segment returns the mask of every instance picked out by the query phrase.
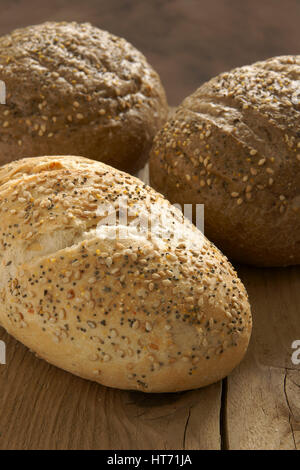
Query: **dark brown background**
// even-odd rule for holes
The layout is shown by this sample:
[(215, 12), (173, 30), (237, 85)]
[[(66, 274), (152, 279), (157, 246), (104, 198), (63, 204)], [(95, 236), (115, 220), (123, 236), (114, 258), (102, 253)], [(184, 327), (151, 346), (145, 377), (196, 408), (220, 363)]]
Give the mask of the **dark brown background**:
[(299, 54), (300, 32), (300, 0), (50, 0), (0, 0), (0, 34), (6, 33), (17, 27), (38, 23), (48, 20), (65, 20), (88, 21), (99, 27), (126, 38), (142, 51), (160, 74), (167, 91), (170, 104), (176, 105), (203, 82), (215, 75), (230, 68), (281, 54)]
[[(5, 341), (7, 346), (7, 365), (0, 367), (0, 449), (249, 449), (300, 449), (300, 367), (291, 362), (291, 343), (300, 337), (299, 313), (300, 309), (300, 267), (284, 269), (258, 269), (240, 266), (238, 270), (248, 290), (252, 308), (254, 327), (247, 358), (224, 380), (205, 388), (176, 394), (152, 395), (114, 390), (80, 379), (37, 359), (29, 350), (9, 336), (0, 327), (0, 339)], [(67, 20), (90, 21), (95, 25), (125, 37), (142, 50), (160, 74), (167, 91), (170, 104), (175, 105), (204, 81), (220, 72), (233, 67), (280, 54), (300, 54), (300, 0), (60, 0), (0, 0), (0, 35), (15, 28), (48, 20)], [(147, 180), (147, 171), (139, 173), (141, 178)]]

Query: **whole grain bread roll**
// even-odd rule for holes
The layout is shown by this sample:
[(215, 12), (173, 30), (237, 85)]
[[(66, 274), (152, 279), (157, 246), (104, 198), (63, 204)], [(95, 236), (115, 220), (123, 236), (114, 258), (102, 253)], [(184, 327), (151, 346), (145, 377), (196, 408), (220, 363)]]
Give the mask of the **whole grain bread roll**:
[[(53, 156), (20, 160), (0, 167), (0, 215), (1, 219), (0, 254), (0, 324), (11, 334), (47, 361), (79, 376), (96, 381), (107, 386), (149, 392), (170, 392), (201, 387), (216, 381), (228, 374), (241, 360), (247, 348), (251, 330), (251, 315), (246, 290), (227, 259), (187, 219), (183, 230), (182, 213), (159, 194), (138, 179), (98, 162), (80, 157)], [(143, 231), (145, 226), (138, 224), (151, 210), (154, 214), (150, 230)], [(124, 212), (124, 196), (128, 207), (128, 219), (126, 225), (120, 215)], [(115, 207), (119, 217), (111, 222), (106, 218), (112, 215)]]
[(82, 154), (94, 159), (103, 161), (121, 169), (132, 171), (142, 166), (147, 158), (155, 134), (167, 117), (167, 104), (164, 90), (157, 74), (147, 62), (144, 56), (125, 40), (87, 24), (46, 22), (40, 25), (20, 29), (0, 38), (0, 80), (5, 81), (7, 92), (6, 106), (0, 105), (0, 164), (19, 158), (43, 155), (70, 154)]
[(203, 203), (205, 207), (205, 233), (226, 255), (235, 260), (260, 266), (284, 266), (300, 264), (300, 56), (283, 56), (239, 68), (220, 75), (201, 86), (196, 92), (184, 100), (155, 138), (150, 165), (151, 186), (165, 194), (172, 203)]

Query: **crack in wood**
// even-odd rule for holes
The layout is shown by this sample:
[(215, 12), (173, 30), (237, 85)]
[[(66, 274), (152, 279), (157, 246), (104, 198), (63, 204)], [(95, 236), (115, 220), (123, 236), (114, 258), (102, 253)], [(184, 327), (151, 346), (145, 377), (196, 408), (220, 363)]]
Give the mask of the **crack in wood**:
[(183, 443), (182, 447), (184, 451), (186, 449), (185, 445), (186, 447), (186, 435), (189, 422), (191, 414), (191, 407), (189, 407), (188, 412), (187, 418), (185, 424), (183, 436)]
[(289, 411), (289, 423), (292, 435), (295, 450), (297, 450), (297, 446), (295, 437), (294, 430), (292, 422), (292, 417), (294, 420), (294, 416), (290, 405), (286, 388), (287, 373), (287, 369), (285, 372), (284, 379), (284, 384), (283, 389), (286, 401)]

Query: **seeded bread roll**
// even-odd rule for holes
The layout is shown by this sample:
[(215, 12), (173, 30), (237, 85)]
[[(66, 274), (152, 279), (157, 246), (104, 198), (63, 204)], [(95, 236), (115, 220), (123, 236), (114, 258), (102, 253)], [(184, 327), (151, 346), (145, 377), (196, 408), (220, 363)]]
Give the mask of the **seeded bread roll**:
[[(96, 381), (107, 386), (149, 392), (170, 392), (201, 387), (216, 381), (228, 374), (241, 360), (246, 350), (251, 330), (251, 315), (245, 288), (226, 258), (188, 220), (183, 231), (181, 213), (160, 195), (137, 179), (103, 164), (85, 158), (84, 157), (45, 157), (20, 160), (0, 168), (1, 265), (0, 278), (0, 298), (1, 302), (0, 323), (8, 332), (49, 362), (82, 377)], [(119, 197), (126, 197), (128, 206), (128, 222), (119, 227), (128, 229), (128, 233), (117, 231), (113, 237), (117, 221), (110, 223), (107, 218), (114, 210), (125, 211)], [(151, 210), (152, 231), (146, 232), (136, 222)]]
[(0, 38), (0, 79), (6, 83), (7, 95), (7, 105), (0, 105), (0, 164), (19, 158), (42, 155), (71, 154), (81, 154), (110, 164), (118, 168), (132, 171), (142, 166), (147, 158), (155, 134), (166, 118), (168, 112), (165, 94), (158, 75), (147, 62), (144, 56), (125, 40), (87, 24), (47, 22), (43, 24), (16, 30), (10, 34)]
[(235, 260), (260, 266), (282, 266), (300, 264), (300, 62), (300, 56), (284, 56), (236, 69), (218, 76), (202, 86), (182, 103), (156, 137), (151, 155), (150, 170), (151, 185), (166, 195), (170, 201), (182, 204), (203, 203), (205, 207), (205, 233), (226, 255)]

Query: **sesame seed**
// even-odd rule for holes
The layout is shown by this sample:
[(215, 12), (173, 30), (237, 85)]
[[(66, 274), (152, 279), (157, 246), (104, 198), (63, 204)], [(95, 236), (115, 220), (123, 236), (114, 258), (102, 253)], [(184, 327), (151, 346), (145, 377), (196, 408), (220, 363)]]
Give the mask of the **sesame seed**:
[(92, 361), (97, 361), (99, 358), (98, 354), (94, 353), (95, 354), (90, 354), (88, 357), (89, 360)]

